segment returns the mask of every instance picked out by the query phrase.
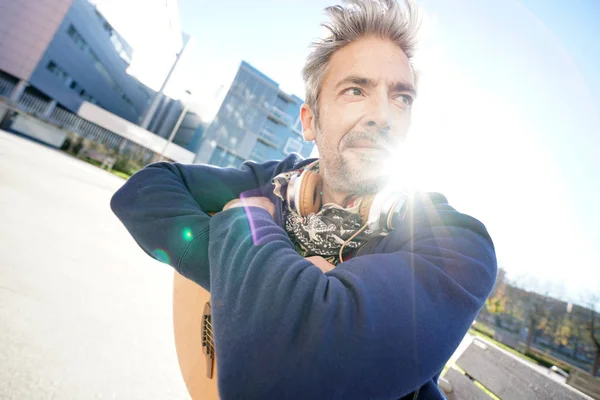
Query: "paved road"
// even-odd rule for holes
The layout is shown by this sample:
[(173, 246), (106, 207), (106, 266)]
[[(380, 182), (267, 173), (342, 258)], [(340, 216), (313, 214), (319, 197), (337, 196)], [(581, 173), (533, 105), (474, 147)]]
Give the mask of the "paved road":
[(540, 373), (552, 379), (561, 384), (566, 385), (566, 378), (554, 372), (549, 373), (549, 369), (545, 367), (522, 358), (498, 346), (485, 338), (479, 336), (475, 336), (468, 333), (463, 340), (449, 361), (455, 362), (471, 343), (475, 339), (485, 342), (486, 344), (494, 347), (500, 351)]
[(188, 395), (178, 370), (173, 339), (171, 301), (172, 270), (146, 256), (137, 246), (109, 209), (109, 198), (124, 181), (113, 175), (56, 151), (0, 131), (0, 400), (59, 399), (187, 399)]

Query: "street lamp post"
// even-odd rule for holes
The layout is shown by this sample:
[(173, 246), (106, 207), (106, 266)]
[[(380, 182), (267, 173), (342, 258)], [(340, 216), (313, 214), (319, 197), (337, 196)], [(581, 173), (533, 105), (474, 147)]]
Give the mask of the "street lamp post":
[(149, 107), (145, 111), (142, 117), (139, 125), (143, 128), (148, 130), (148, 128), (160, 101), (166, 87), (169, 81), (184, 52), (188, 45), (192, 40), (192, 36), (188, 36), (190, 37), (185, 38), (181, 49), (176, 55), (175, 61), (173, 63), (166, 77), (163, 82), (159, 91), (155, 94)]
[[(160, 155), (159, 161), (164, 161), (165, 157), (166, 150), (172, 142), (182, 122), (186, 115), (189, 108), (188, 104), (182, 102), (184, 106), (182, 111), (166, 142)], [(184, 92), (189, 96), (191, 96), (191, 91), (187, 90)]]

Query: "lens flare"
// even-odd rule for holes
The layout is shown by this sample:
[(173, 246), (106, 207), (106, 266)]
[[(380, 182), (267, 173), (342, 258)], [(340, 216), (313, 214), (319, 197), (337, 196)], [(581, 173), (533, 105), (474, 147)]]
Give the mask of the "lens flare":
[(155, 249), (152, 253), (155, 259), (163, 263), (170, 265), (170, 257), (166, 251), (162, 249)]
[(193, 233), (191, 229), (189, 228), (184, 228), (182, 232), (182, 236), (185, 241), (191, 241), (193, 238)]
[(393, 150), (393, 156), (390, 157), (385, 167), (390, 174), (388, 185), (388, 189), (408, 193), (413, 193), (416, 189), (417, 183), (415, 173), (415, 157), (409, 144), (405, 143)]

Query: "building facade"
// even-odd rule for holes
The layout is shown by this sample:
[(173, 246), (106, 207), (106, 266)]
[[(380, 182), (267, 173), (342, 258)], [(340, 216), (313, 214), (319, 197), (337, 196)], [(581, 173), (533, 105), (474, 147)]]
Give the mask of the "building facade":
[(50, 2), (40, 2), (36, 0), (0, 0), (0, 71), (16, 80), (15, 83), (23, 80), (19, 90), (23, 90), (26, 82), (35, 70), (41, 58), (72, 4), (74, 0), (58, 0)]
[(182, 121), (172, 142), (194, 153), (198, 151), (202, 142), (205, 129), (206, 129), (206, 125), (198, 114), (188, 111)]
[[(75, 140), (83, 139), (87, 145), (112, 155), (147, 162), (163, 159), (188, 163), (193, 161), (195, 153), (174, 143), (169, 144), (167, 140), (136, 125), (155, 93), (128, 73), (132, 54), (131, 47), (89, 0), (0, 0), (0, 123), (4, 129), (13, 131), (49, 145), (60, 148), (68, 136)], [(165, 13), (165, 20), (161, 22), (174, 37), (181, 36), (176, 12)], [(165, 0), (154, 5), (176, 11), (176, 0)]]
[(163, 138), (168, 139), (172, 133), (183, 113), (185, 113), (173, 139), (173, 143), (195, 153), (198, 151), (200, 144), (206, 125), (198, 114), (185, 108), (181, 100), (174, 100), (163, 94), (160, 94), (161, 98), (156, 111), (147, 129)]
[(127, 73), (132, 58), (132, 49), (88, 0), (61, 0), (54, 2), (41, 2), (33, 0), (0, 0), (0, 27), (3, 31), (0, 37), (0, 71), (20, 81), (24, 91), (52, 101), (69, 111), (76, 112), (85, 100), (129, 121), (137, 123), (154, 92)]
[(299, 113), (303, 100), (294, 95), (290, 95), (282, 91), (277, 83), (247, 63), (243, 61), (215, 117), (204, 133), (201, 143), (194, 162), (225, 167), (229, 166), (238, 167), (246, 160), (261, 162), (269, 160), (279, 160), (293, 152), (308, 158), (313, 148), (313, 143), (303, 141)]

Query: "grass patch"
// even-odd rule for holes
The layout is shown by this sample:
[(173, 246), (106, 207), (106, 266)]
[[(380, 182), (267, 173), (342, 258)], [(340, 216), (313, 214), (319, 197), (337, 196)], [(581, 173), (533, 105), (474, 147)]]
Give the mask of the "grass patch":
[[(126, 180), (130, 178), (131, 176), (132, 175), (122, 171), (119, 170), (113, 169), (109, 171), (107, 171), (121, 178)], [(86, 162), (99, 168), (101, 167), (102, 163), (84, 156), (81, 160)]]
[(126, 180), (130, 178), (130, 175), (120, 171), (115, 170), (111, 170), (110, 172), (117, 176), (122, 178)]
[(82, 160), (85, 161), (90, 164), (95, 165), (93, 166), (99, 167), (103, 164), (95, 160), (86, 157)]
[(495, 338), (495, 330), (479, 322), (477, 322), (472, 325), (472, 329), (473, 329), (487, 336), (492, 339)]
[(536, 349), (531, 348), (526, 355), (531, 358), (537, 361), (541, 365), (549, 368), (555, 365), (560, 368), (566, 372), (570, 374), (571, 372), (572, 366), (567, 363), (560, 360), (554, 357), (548, 356)]
[(473, 329), (468, 330), (472, 335), (484, 338), (488, 340), (504, 350), (508, 351), (517, 356), (523, 359), (531, 362), (538, 365), (541, 364), (536, 360), (523, 354), (516, 350), (496, 340), (480, 332)]

